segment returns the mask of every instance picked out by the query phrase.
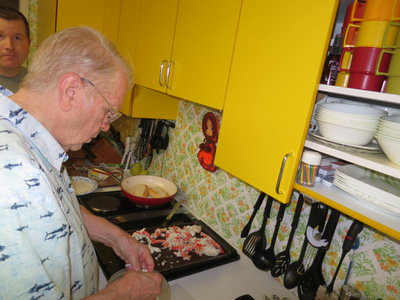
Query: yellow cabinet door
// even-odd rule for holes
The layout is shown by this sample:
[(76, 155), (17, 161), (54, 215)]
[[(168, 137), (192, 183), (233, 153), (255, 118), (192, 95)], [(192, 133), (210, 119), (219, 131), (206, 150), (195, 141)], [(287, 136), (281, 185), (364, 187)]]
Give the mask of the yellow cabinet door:
[(57, 9), (57, 31), (70, 27), (77, 26), (88, 26), (97, 29), (106, 35), (109, 39), (115, 43), (117, 42), (120, 8), (121, 0), (58, 0)]
[(160, 67), (166, 68), (171, 55), (178, 4), (179, 0), (143, 0), (141, 6), (137, 42), (137, 46), (134, 63), (136, 72), (135, 81), (138, 85), (144, 86), (159, 91), (166, 92), (165, 81), (165, 69), (161, 72)]
[[(125, 99), (124, 104), (121, 110), (124, 114), (138, 118), (172, 119), (176, 119), (178, 108), (179, 100), (175, 98), (159, 92), (145, 88), (136, 84), (134, 88), (130, 89)], [(142, 0), (121, 0), (121, 7), (119, 29), (117, 46), (122, 56), (132, 65), (134, 73), (133, 79), (135, 83), (137, 82), (137, 68), (134, 60), (137, 48), (137, 44), (140, 20), (140, 16)]]
[[(117, 42), (117, 46), (120, 53), (131, 66), (134, 72), (134, 59), (136, 48), (137, 37), (139, 22), (139, 16), (140, 12), (141, 0), (121, 0), (121, 6), (119, 18), (119, 28)], [(125, 98), (123, 106), (120, 111), (126, 115), (131, 116), (132, 112), (132, 107), (133, 87), (128, 92)], [(134, 80), (135, 75), (133, 71), (133, 76), (132, 80)]]
[(171, 74), (168, 83), (169, 88), (167, 93), (178, 97), (221, 110), (223, 106), (229, 74), (235, 40), (241, 4), (242, 0), (180, 0), (174, 38), (173, 50), (171, 59)]
[(323, 66), (337, 8), (338, 0), (312, 0), (308, 1), (288, 0), (282, 1), (244, 0), (242, 8), (236, 43), (216, 154), (215, 164), (253, 186), (282, 202), (289, 202), (297, 168), (301, 155)]

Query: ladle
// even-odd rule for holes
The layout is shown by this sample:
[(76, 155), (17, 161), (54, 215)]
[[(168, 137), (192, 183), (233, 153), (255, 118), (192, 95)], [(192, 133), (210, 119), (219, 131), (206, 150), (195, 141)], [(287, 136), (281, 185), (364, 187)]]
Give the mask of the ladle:
[(283, 218), (284, 213), (286, 208), (286, 204), (282, 203), (281, 202), (280, 207), (277, 216), (276, 224), (275, 227), (270, 245), (268, 249), (263, 250), (259, 250), (255, 252), (252, 258), (254, 265), (260, 269), (265, 270), (267, 271), (272, 269), (275, 265), (276, 260), (275, 256), (274, 249), (275, 244), (279, 229), (280, 229), (280, 224)]
[[(287, 268), (284, 275), (284, 286), (288, 289), (292, 289), (298, 285), (302, 279), (305, 271), (305, 267), (303, 261), (307, 248), (309, 242), (308, 241), (306, 231), (304, 234), (305, 236), (299, 258), (298, 260), (290, 264)], [(317, 227), (326, 216), (327, 210), (327, 206), (321, 204), (321, 203), (316, 202), (312, 204), (307, 225), (313, 228)]]
[(281, 252), (276, 255), (276, 260), (274, 268), (271, 270), (271, 274), (273, 277), (277, 277), (283, 274), (286, 270), (290, 263), (290, 250), (291, 246), (298, 223), (300, 216), (302, 207), (304, 202), (304, 198), (302, 194), (300, 192), (299, 196), (291, 226), (291, 230), (287, 244), (285, 250)]

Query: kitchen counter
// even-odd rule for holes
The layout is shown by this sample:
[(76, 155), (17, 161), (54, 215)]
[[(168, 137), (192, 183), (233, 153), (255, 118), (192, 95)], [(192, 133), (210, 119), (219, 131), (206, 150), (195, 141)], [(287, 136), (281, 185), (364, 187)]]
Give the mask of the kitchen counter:
[(248, 294), (252, 296), (255, 300), (263, 300), (263, 295), (270, 296), (274, 294), (282, 298), (285, 297), (291, 300), (298, 298), (277, 281), (276, 278), (272, 277), (269, 272), (265, 272), (257, 269), (249, 258), (239, 251), (240, 256), (240, 260), (214, 268), (188, 276), (177, 279), (169, 282), (171, 288), (172, 300), (191, 300), (191, 297), (181, 297), (181, 288), (189, 294), (195, 300), (211, 299), (226, 300), (233, 300), (243, 295)]

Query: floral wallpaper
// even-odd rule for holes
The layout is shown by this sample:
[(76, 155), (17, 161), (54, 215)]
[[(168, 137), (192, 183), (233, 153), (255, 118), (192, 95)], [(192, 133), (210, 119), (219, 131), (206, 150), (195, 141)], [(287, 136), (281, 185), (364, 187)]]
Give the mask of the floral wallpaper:
[[(203, 117), (210, 109), (185, 101), (181, 101), (176, 122), (176, 128), (170, 131), (170, 144), (168, 149), (154, 160), (151, 172), (159, 174), (174, 181), (180, 187), (180, 197), (185, 197), (185, 205), (196, 214), (202, 218), (223, 236), (240, 249), (244, 240), (240, 235), (242, 229), (251, 215), (259, 191), (222, 170), (211, 173), (202, 168), (197, 159), (199, 145), (203, 142), (202, 121)], [(352, 259), (352, 266), (347, 283), (352, 285), (362, 292), (366, 299), (400, 299), (400, 242), (389, 237), (369, 227), (365, 227), (359, 236), (359, 248), (352, 250), (345, 257), (334, 285), (334, 290), (339, 291), (345, 280), (349, 265)], [(323, 264), (323, 273), (325, 281), (329, 284), (342, 253), (342, 242), (353, 220), (342, 214), (336, 232)], [(293, 194), (291, 203), (286, 209), (275, 247), (275, 254), (284, 250), (290, 233), (292, 219), (297, 202), (297, 195)], [(299, 223), (290, 251), (292, 263), (298, 259), (304, 239), (304, 234), (311, 205), (304, 203)], [(279, 205), (276, 201), (267, 224), (266, 234), (269, 245), (275, 225)], [(258, 229), (261, 225), (263, 204), (253, 222), (251, 232)], [(220, 111), (212, 111), (219, 116)], [(279, 279), (283, 284), (283, 275)], [(292, 290), (296, 294), (297, 288)]]

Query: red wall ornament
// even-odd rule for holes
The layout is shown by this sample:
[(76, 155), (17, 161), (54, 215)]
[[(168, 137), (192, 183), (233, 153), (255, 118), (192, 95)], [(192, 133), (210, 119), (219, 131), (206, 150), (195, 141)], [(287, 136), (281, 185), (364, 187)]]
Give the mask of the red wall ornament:
[(205, 137), (203, 141), (199, 146), (200, 150), (197, 155), (199, 162), (203, 168), (211, 172), (214, 172), (219, 168), (214, 165), (214, 161), (216, 150), (216, 144), (218, 139), (219, 127), (219, 123), (217, 117), (211, 112), (209, 112), (204, 115), (202, 125), (202, 130)]

